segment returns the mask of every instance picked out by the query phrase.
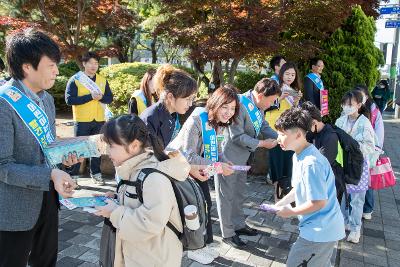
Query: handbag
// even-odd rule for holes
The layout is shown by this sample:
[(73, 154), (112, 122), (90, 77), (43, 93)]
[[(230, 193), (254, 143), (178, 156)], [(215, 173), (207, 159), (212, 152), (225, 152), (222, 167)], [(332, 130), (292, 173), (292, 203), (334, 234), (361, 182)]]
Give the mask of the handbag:
[(391, 165), (390, 158), (386, 156), (381, 156), (377, 161), (376, 166), (370, 169), (371, 180), (370, 184), (370, 188), (376, 190), (382, 189), (393, 186), (397, 183), (396, 182), (395, 176)]
[(357, 193), (364, 192), (368, 190), (369, 182), (369, 178), (370, 174), (369, 170), (368, 161), (365, 159), (364, 159), (362, 172), (360, 181), (359, 182), (357, 185), (350, 184), (346, 184), (347, 191), (349, 194), (353, 193)]

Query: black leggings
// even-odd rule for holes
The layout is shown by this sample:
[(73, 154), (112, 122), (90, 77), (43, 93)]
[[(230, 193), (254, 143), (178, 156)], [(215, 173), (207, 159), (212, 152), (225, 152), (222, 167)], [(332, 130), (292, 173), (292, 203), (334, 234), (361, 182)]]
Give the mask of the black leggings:
[(208, 183), (208, 181), (200, 181), (196, 179), (194, 180), (198, 183), (202, 190), (206, 201), (207, 203), (208, 221), (206, 226), (207, 234), (207, 238), (206, 243), (209, 244), (213, 242), (213, 234), (212, 227), (211, 212), (212, 202), (209, 188)]

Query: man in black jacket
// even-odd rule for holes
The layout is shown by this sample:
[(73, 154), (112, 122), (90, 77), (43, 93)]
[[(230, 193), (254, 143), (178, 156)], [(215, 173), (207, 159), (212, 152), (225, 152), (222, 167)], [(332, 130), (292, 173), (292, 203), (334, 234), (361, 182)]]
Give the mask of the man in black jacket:
[(340, 204), (345, 188), (345, 183), (343, 177), (343, 170), (341, 165), (336, 160), (338, 153), (338, 144), (339, 140), (337, 135), (335, 131), (331, 125), (323, 123), (320, 111), (315, 105), (308, 101), (307, 101), (302, 104), (302, 109), (307, 110), (312, 118), (312, 124), (311, 131), (307, 134), (307, 138), (309, 142), (313, 143), (318, 150), (327, 158), (331, 166), (335, 176), (335, 181), (337, 197)]

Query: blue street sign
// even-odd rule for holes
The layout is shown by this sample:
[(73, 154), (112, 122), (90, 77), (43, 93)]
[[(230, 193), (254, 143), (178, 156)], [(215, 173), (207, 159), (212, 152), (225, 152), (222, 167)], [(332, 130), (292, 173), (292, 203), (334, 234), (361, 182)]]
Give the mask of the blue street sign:
[(380, 15), (393, 14), (400, 14), (400, 7), (384, 7), (379, 9), (380, 13)]
[(385, 24), (385, 28), (400, 28), (400, 20), (393, 20), (389, 21), (386, 21)]

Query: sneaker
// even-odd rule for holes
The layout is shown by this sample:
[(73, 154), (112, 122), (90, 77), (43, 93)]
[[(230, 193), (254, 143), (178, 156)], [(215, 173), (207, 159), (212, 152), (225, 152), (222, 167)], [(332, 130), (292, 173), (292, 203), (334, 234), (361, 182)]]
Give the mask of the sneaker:
[(203, 250), (214, 258), (214, 259), (219, 257), (220, 255), (218, 251), (216, 250), (215, 250), (209, 246), (207, 246), (203, 248)]
[(357, 243), (355, 244), (359, 243), (360, 236), (360, 232), (358, 231), (351, 231), (347, 238), (347, 241), (353, 243)]
[(193, 250), (189, 250), (187, 253), (188, 258), (195, 261), (205, 265), (210, 263), (213, 262), (214, 258), (202, 248), (202, 249)]
[(94, 174), (96, 175), (92, 175), (92, 182), (97, 185), (105, 185), (104, 179), (103, 179), (101, 174)]
[(366, 220), (371, 220), (372, 218), (372, 212), (368, 213), (363, 213), (362, 218)]

